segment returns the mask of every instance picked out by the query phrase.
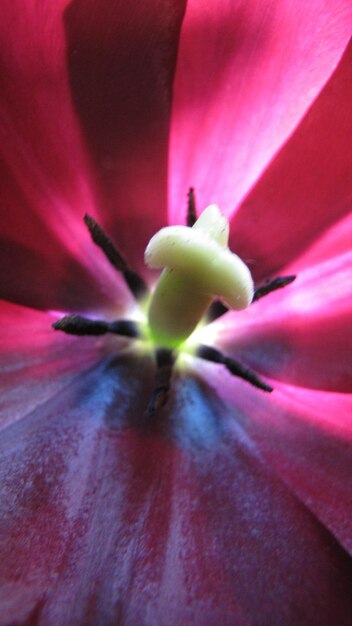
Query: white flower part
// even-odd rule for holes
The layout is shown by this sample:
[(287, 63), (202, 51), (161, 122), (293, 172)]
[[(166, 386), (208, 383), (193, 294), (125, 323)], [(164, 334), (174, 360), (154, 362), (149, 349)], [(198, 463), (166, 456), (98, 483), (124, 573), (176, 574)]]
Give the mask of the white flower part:
[(220, 212), (216, 205), (210, 205), (201, 215), (192, 228), (184, 226), (172, 226), (161, 229), (150, 241), (145, 252), (145, 262), (149, 268), (165, 268), (158, 282), (151, 301), (148, 315), (151, 332), (156, 342), (169, 347), (177, 346), (191, 334), (201, 319), (214, 298), (219, 298), (231, 309), (240, 310), (246, 308), (251, 303), (253, 295), (253, 281), (249, 270), (240, 258), (228, 249), (229, 224), (227, 220)]
[(229, 230), (229, 224), (227, 218), (220, 213), (219, 207), (215, 204), (211, 204), (201, 214), (193, 226), (192, 230), (199, 231), (203, 231), (208, 236), (219, 244), (222, 248), (228, 248)]

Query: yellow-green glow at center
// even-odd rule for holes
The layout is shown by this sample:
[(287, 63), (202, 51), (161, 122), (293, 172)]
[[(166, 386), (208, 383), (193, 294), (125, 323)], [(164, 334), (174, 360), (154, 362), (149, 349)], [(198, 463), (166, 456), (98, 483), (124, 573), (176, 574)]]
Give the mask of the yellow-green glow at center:
[(214, 298), (220, 298), (230, 308), (239, 310), (247, 307), (251, 302), (253, 294), (253, 282), (248, 268), (238, 256), (232, 253), (227, 246), (229, 229), (228, 222), (216, 205), (211, 205), (201, 215), (192, 228), (177, 226), (162, 228), (150, 241), (145, 252), (145, 261), (148, 266), (154, 268), (164, 268), (158, 281), (150, 302), (148, 311), (149, 333), (156, 345), (171, 348), (179, 348), (193, 332), (203, 317)]

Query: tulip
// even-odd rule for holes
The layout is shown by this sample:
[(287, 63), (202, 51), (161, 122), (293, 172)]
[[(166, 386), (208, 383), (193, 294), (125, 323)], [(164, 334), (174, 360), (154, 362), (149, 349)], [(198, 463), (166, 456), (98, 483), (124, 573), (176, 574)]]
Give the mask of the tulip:
[[(112, 2), (108, 0), (3, 0), (0, 41), (1, 181), (0, 496), (0, 625), (81, 626), (93, 625), (184, 626), (348, 626), (352, 623), (351, 354), (351, 128), (351, 5), (347, 0), (242, 2), (188, 0)], [(256, 287), (277, 276), (298, 275), (293, 283), (196, 329), (189, 341), (196, 346), (203, 344), (254, 371), (274, 390), (269, 394), (194, 352), (179, 348), (165, 403), (149, 416), (145, 414), (155, 382), (155, 349), (147, 340), (111, 333), (95, 336), (73, 336), (55, 331), (51, 325), (68, 314), (126, 329), (126, 319), (144, 325), (145, 311), (139, 307), (125, 281), (91, 239), (83, 220), (85, 214), (101, 225), (127, 259), (130, 268), (153, 290), (159, 273), (144, 266), (143, 255), (148, 242), (163, 227), (185, 224), (186, 192), (195, 188), (198, 213), (215, 202), (230, 222), (230, 248), (249, 268)]]

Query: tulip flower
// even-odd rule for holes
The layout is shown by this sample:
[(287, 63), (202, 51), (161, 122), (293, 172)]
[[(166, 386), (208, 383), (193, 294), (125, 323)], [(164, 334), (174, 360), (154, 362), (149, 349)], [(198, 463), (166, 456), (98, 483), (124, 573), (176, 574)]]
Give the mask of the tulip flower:
[[(254, 1), (149, 0), (125, 2), (105, 0), (2, 0), (0, 27), (1, 238), (0, 437), (0, 625), (249, 626), (349, 626), (352, 622), (352, 576), (351, 293), (351, 53), (351, 8), (349, 0), (299, 3), (290, 0)], [(160, 318), (149, 312), (152, 339), (134, 335), (133, 329), (148, 326), (148, 312), (93, 240), (85, 225), (97, 224), (127, 260), (128, 270), (154, 293), (160, 272), (144, 265), (144, 249), (163, 227), (185, 228), (188, 189), (195, 189), (197, 218), (207, 206), (217, 204), (230, 226), (229, 248), (248, 268), (258, 295), (250, 305), (201, 322), (183, 347), (184, 334), (174, 345), (169, 325), (164, 339), (175, 358), (167, 362), (169, 378), (162, 402), (146, 413), (155, 385)], [(102, 323), (110, 332), (88, 336), (71, 336), (51, 327), (66, 317)], [(225, 368), (237, 361), (264, 382), (262, 389)], [(267, 281), (295, 275), (295, 282), (264, 296)], [(248, 274), (241, 295), (252, 289)]]

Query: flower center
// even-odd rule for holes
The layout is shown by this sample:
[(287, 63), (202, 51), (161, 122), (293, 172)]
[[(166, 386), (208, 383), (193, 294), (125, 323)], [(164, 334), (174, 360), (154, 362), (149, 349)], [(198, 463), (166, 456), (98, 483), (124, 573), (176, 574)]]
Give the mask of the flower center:
[(171, 348), (178, 348), (189, 337), (203, 317), (214, 299), (217, 298), (224, 302), (228, 308), (238, 310), (248, 307), (252, 300), (254, 289), (250, 271), (240, 258), (228, 249), (229, 224), (216, 205), (212, 205), (205, 209), (191, 229), (185, 226), (174, 226), (161, 229), (150, 241), (145, 252), (145, 262), (151, 268), (163, 269), (151, 299), (148, 312), (148, 319), (151, 336), (156, 345)]
[[(208, 322), (216, 319), (231, 309), (240, 310), (273, 291), (286, 286), (294, 280), (295, 276), (277, 277), (254, 289), (252, 277), (248, 268), (239, 257), (228, 249), (229, 224), (216, 205), (210, 205), (196, 220), (196, 209), (193, 188), (188, 193), (187, 226), (174, 226), (161, 229), (150, 241), (145, 252), (145, 262), (149, 267), (163, 270), (149, 301), (147, 316), (148, 322), (146, 331), (134, 320), (119, 320), (112, 322), (91, 319), (78, 315), (67, 315), (55, 322), (53, 328), (68, 334), (97, 336), (109, 333), (127, 337), (133, 340), (146, 338), (151, 339), (155, 351), (156, 369), (154, 386), (146, 412), (147, 417), (154, 415), (166, 402), (171, 382), (172, 369), (180, 349), (205, 315)], [(128, 287), (138, 303), (144, 302), (149, 290), (143, 278), (133, 271), (117, 248), (94, 219), (87, 215), (83, 218), (94, 243), (99, 246), (115, 269), (122, 273)], [(267, 392), (274, 390), (254, 372), (243, 364), (222, 354), (216, 348), (199, 344), (194, 352), (194, 356), (223, 366), (232, 374)]]

